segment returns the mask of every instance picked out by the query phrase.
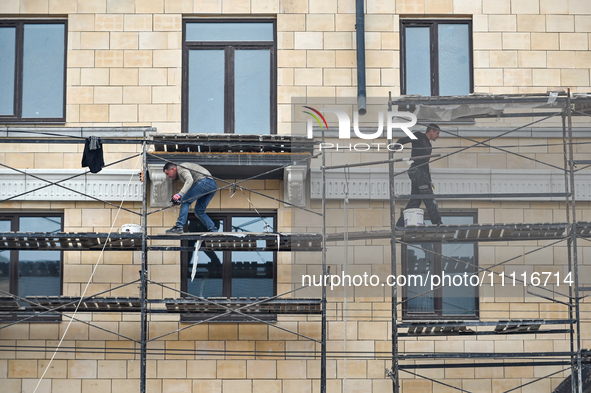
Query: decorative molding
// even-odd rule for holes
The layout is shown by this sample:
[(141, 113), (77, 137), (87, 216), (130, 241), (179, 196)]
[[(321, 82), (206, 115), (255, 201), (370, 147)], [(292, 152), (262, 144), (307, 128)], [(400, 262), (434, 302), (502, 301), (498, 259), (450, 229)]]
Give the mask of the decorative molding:
[(173, 188), (172, 179), (169, 179), (163, 171), (163, 164), (149, 164), (148, 167), (150, 182), (150, 192), (149, 203), (150, 207), (165, 207), (170, 205), (170, 200), (173, 193)]
[[(6, 199), (49, 184), (57, 182), (63, 186), (76, 191), (71, 191), (56, 185), (51, 185), (36, 191), (15, 197), (14, 200), (73, 201), (92, 201), (92, 199), (79, 193), (83, 193), (102, 200), (113, 201), (142, 201), (143, 196), (142, 185), (138, 175), (140, 170), (118, 169), (104, 169), (100, 172), (95, 174), (89, 173), (76, 177), (72, 177), (81, 174), (87, 171), (82, 169), (24, 169), (25, 174), (8, 169), (0, 169), (0, 200)], [(68, 178), (72, 178), (62, 182), (59, 181)]]
[(305, 208), (307, 200), (307, 188), (308, 171), (309, 169), (307, 165), (294, 165), (284, 169), (284, 196), (286, 201), (294, 205)]
[[(431, 169), (436, 192), (438, 194), (514, 193), (564, 193), (564, 173), (559, 171), (539, 170), (514, 170), (445, 168), (447, 169)], [(349, 199), (389, 200), (388, 170), (384, 169), (363, 169), (351, 168), (348, 174), (349, 182)], [(344, 171), (328, 171), (326, 177), (327, 199), (344, 199), (346, 183)], [(575, 178), (575, 198), (580, 201), (591, 201), (591, 174), (578, 173)], [(310, 177), (310, 190), (311, 199), (321, 199), (322, 185), (322, 177), (320, 169), (313, 168)], [(406, 173), (395, 177), (395, 188), (398, 195), (411, 195), (411, 184)], [(564, 198), (557, 197), (547, 198), (543, 197), (533, 198), (486, 198), (492, 200), (564, 201)]]

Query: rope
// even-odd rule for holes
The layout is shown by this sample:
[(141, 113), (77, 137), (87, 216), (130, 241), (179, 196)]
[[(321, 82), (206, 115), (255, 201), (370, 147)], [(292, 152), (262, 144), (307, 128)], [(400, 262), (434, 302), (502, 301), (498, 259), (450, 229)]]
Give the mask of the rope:
[(269, 225), (248, 197), (241, 186), (238, 186), (238, 187), (248, 201), (250, 206), (253, 208), (261, 220), (265, 224), (264, 227), (263, 231), (269, 233), (270, 233), (274, 232), (272, 226)]

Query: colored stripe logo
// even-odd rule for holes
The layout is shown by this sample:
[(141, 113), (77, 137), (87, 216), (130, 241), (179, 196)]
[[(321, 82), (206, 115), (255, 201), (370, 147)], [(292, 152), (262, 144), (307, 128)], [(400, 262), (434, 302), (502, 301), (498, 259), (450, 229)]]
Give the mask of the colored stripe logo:
[[(317, 110), (311, 107), (307, 106), (302, 106), (305, 108), (310, 110), (314, 112), (315, 113), (313, 113), (306, 111), (302, 111), (305, 113), (311, 116), (317, 121), (321, 128), (323, 128), (323, 124), (320, 120), (321, 118), (324, 123), (325, 128), (326, 126), (326, 130), (328, 130), (328, 126), (326, 121), (323, 115)], [(318, 117), (319, 115), (320, 119)]]

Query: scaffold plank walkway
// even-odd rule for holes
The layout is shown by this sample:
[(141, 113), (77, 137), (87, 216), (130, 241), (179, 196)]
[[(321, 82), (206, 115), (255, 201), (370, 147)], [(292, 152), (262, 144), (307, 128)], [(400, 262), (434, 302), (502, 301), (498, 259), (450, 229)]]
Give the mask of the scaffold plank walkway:
[(169, 312), (190, 313), (216, 313), (225, 312), (229, 309), (239, 309), (241, 312), (249, 314), (317, 314), (321, 313), (321, 299), (302, 298), (292, 299), (273, 299), (267, 300), (267, 298), (214, 298), (202, 299), (182, 298), (180, 299), (164, 299), (166, 308)]
[[(513, 319), (511, 320), (487, 321), (469, 321), (464, 320), (460, 321), (410, 321), (397, 324), (398, 328), (408, 328), (407, 332), (400, 332), (399, 337), (420, 336), (438, 336), (461, 335), (495, 335), (518, 334), (536, 334), (567, 333), (571, 330), (567, 328), (555, 329), (539, 329), (544, 325), (569, 325), (574, 320), (554, 319), (529, 319), (517, 320)], [(470, 328), (480, 327), (481, 328), (494, 327), (494, 330), (484, 330), (482, 329), (474, 330)]]
[[(142, 233), (74, 233), (0, 232), (0, 250), (58, 250), (69, 251), (100, 250), (105, 246), (105, 250), (118, 251), (138, 251), (142, 249)], [(215, 232), (217, 233), (186, 233), (179, 235), (148, 235), (147, 240), (165, 240), (170, 241), (187, 240), (203, 240), (202, 250), (216, 251), (319, 251), (323, 248), (320, 234), (264, 233)], [(151, 245), (149, 250), (165, 250), (169, 251), (188, 250), (193, 250), (194, 247), (165, 246)]]
[(185, 152), (190, 153), (215, 152), (254, 152), (259, 153), (263, 152), (286, 153), (306, 151), (305, 152), (312, 153), (316, 142), (304, 137), (280, 135), (257, 135), (215, 134), (159, 134), (155, 133), (151, 135), (156, 152), (177, 153)]
[[(207, 298), (185, 297), (183, 298), (147, 299), (148, 303), (152, 305), (149, 312), (188, 313), (214, 313), (218, 314), (235, 310), (248, 314), (317, 314), (321, 312), (321, 298), (303, 298), (291, 299), (263, 297), (259, 298), (249, 297), (233, 298), (217, 297)], [(27, 296), (26, 301), (18, 302), (14, 297), (0, 297), (0, 312), (12, 311), (35, 312), (72, 312), (76, 310), (80, 312), (141, 312), (141, 297), (89, 297), (85, 298), (66, 296)], [(157, 304), (164, 304), (166, 309), (158, 309)]]
[[(476, 241), (480, 242), (491, 241), (543, 240), (564, 239), (569, 236), (571, 225), (566, 223), (540, 223), (536, 224), (491, 224), (451, 225), (416, 227), (396, 227), (396, 237), (402, 241), (415, 243), (426, 242), (457, 242)], [(361, 232), (348, 232), (348, 241), (367, 239), (383, 239), (390, 238), (393, 233), (389, 230)], [(577, 222), (577, 237), (591, 237), (591, 222)], [(344, 233), (336, 233), (327, 235), (327, 242), (344, 241)]]

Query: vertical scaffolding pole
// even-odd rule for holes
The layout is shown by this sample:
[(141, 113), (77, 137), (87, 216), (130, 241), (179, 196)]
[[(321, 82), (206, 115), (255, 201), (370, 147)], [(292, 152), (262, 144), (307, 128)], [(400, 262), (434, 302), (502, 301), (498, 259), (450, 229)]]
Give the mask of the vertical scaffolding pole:
[[(326, 356), (327, 354), (326, 346), (327, 332), (327, 310), (326, 287), (324, 278), (327, 274), (327, 259), (326, 236), (326, 157), (323, 151), (322, 156), (322, 213), (323, 225), (322, 240), (323, 244), (322, 251), (322, 305), (321, 328), (321, 374), (320, 393), (326, 393), (327, 383)], [(325, 141), (325, 136), (323, 131), (322, 138), (323, 144)]]
[[(577, 393), (576, 387), (578, 386), (578, 381), (574, 372), (576, 359), (574, 353), (574, 333), (575, 325), (573, 321), (573, 288), (569, 285), (569, 308), (570, 330), (569, 335), (570, 341), (571, 363), (571, 389), (572, 393)], [(567, 136), (566, 131), (566, 114), (564, 111), (562, 114), (563, 140), (564, 179), (565, 181), (565, 193), (569, 194), (569, 173), (568, 168), (569, 168)], [(568, 272), (572, 271), (572, 242), (571, 238), (567, 238), (567, 262)], [(570, 216), (570, 197), (568, 194), (565, 199), (566, 206), (566, 220), (567, 224), (571, 225)]]
[(142, 216), (142, 265), (140, 273), (141, 283), (141, 341), (140, 364), (140, 393), (146, 392), (147, 338), (147, 274), (148, 270), (147, 255), (147, 158), (146, 143), (142, 143), (142, 159), (143, 181), (142, 185), (143, 189)]
[[(394, 173), (394, 152), (389, 150), (388, 156), (389, 162), (389, 188), (390, 210), (391, 232), (392, 232), (391, 243), (391, 274), (393, 277), (397, 277), (396, 243), (396, 235), (395, 198)], [(397, 300), (398, 296), (397, 289), (397, 285), (392, 286), (391, 300), (392, 304), (391, 308), (392, 320), (392, 355), (393, 393), (399, 393), (399, 379), (398, 356), (398, 330), (397, 321), (398, 317), (397, 308)], [(388, 110), (391, 111), (391, 95), (390, 93), (389, 106)], [(392, 139), (388, 139), (388, 145), (392, 144)]]
[(573, 267), (574, 285), (576, 332), (576, 349), (578, 392), (582, 393), (582, 363), (581, 354), (580, 311), (579, 285), (578, 272), (577, 228), (576, 207), (574, 168), (574, 149), (572, 131), (572, 106), (570, 89), (567, 89), (567, 113), (569, 136), (569, 160), (570, 188), (572, 204), (571, 203), (572, 213), (572, 229), (571, 229), (573, 253)]

